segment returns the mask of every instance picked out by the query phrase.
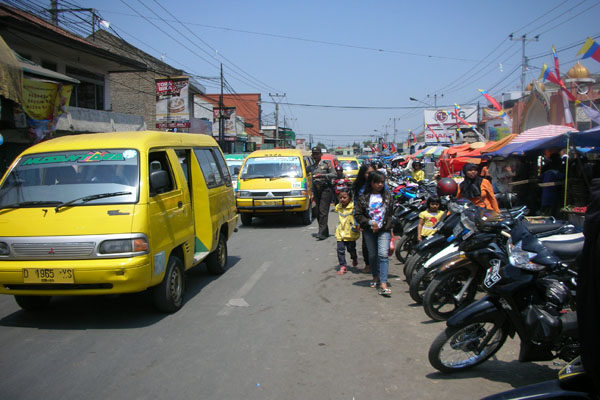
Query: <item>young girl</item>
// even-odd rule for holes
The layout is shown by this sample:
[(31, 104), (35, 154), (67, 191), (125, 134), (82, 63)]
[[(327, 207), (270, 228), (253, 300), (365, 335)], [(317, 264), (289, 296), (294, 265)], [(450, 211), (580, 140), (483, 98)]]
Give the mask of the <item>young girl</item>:
[(360, 235), (358, 231), (354, 217), (354, 204), (351, 200), (348, 188), (341, 188), (338, 193), (338, 199), (339, 203), (336, 205), (335, 210), (338, 214), (339, 219), (335, 234), (337, 242), (337, 252), (339, 264), (338, 274), (344, 274), (347, 270), (345, 254), (346, 248), (350, 254), (353, 267), (356, 267), (358, 263), (357, 260), (356, 241)]
[(436, 231), (434, 227), (441, 219), (444, 213), (444, 212), (440, 210), (440, 201), (439, 197), (433, 196), (427, 199), (427, 210), (423, 211), (419, 214), (419, 222), (417, 234), (418, 234), (418, 241), (421, 241), (423, 237), (427, 237), (435, 233)]
[(425, 179), (425, 175), (423, 169), (422, 171), (422, 166), (421, 162), (417, 161), (415, 161), (412, 166), (413, 170), (411, 176), (412, 179), (417, 182), (421, 181)]
[(388, 259), (388, 254), (390, 246), (393, 210), (392, 212), (393, 202), (392, 197), (389, 191), (385, 190), (385, 176), (377, 170), (369, 174), (365, 191), (357, 200), (356, 219), (363, 231), (363, 235), (368, 249), (370, 263), (373, 279), (374, 279), (370, 286), (375, 287), (380, 286), (379, 294), (386, 296), (391, 296), (391, 291), (387, 284), (389, 260)]
[[(368, 177), (371, 172), (375, 171), (375, 166), (372, 164), (366, 162), (360, 166), (357, 176), (357, 178), (354, 183), (352, 189), (353, 198), (358, 199), (364, 192), (367, 186), (366, 184)], [(364, 234), (362, 240), (362, 254), (365, 264), (364, 273), (369, 273), (371, 272), (369, 260), (368, 251), (366, 244)]]

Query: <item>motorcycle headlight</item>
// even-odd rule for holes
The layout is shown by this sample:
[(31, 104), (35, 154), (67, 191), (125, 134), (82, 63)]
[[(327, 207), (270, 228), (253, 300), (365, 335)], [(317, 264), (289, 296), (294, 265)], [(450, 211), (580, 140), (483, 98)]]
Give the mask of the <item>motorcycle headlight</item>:
[(516, 245), (512, 245), (512, 243), (508, 243), (509, 254), (509, 262), (515, 267), (530, 271), (540, 271), (546, 268), (539, 264), (529, 261), (537, 255), (537, 253), (529, 252), (522, 249), (522, 243), (520, 240)]
[(251, 192), (249, 191), (242, 191), (238, 190), (236, 193), (238, 198), (242, 198), (251, 197)]

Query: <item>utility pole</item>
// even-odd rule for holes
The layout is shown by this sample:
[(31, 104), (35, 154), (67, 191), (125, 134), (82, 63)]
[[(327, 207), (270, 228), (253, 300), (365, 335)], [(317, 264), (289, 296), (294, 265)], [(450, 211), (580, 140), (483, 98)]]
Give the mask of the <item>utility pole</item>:
[(279, 114), (279, 102), (274, 98), (283, 98), (287, 95), (285, 93), (283, 94), (273, 93), (275, 94), (269, 93), (269, 95), (273, 100), (275, 103), (275, 146), (276, 148), (279, 143), (280, 145), (279, 128), (279, 118), (278, 120)]
[(525, 45), (527, 41), (539, 41), (539, 34), (530, 39), (527, 39), (525, 34), (519, 38), (515, 38), (512, 32), (509, 36), (510, 41), (522, 41), (522, 65), (521, 88), (521, 93), (523, 94), (525, 87), (525, 83), (527, 67), (527, 58), (525, 54)]
[[(438, 95), (436, 94), (435, 94), (432, 96), (431, 97), (428, 93), (427, 97), (429, 98), (433, 97), (434, 101), (434, 108), (437, 108), (437, 99)], [(439, 96), (442, 98), (445, 96), (442, 94)]]
[(222, 150), (225, 152), (224, 143), (224, 136), (223, 111), (224, 107), (223, 98), (223, 92), (224, 84), (223, 69), (222, 62), (220, 65), (220, 85), (219, 108), (219, 144)]
[(58, 26), (58, 19), (57, 4), (57, 0), (51, 0), (50, 5), (51, 6), (50, 11), (51, 17), (51, 21), (53, 25)]
[(89, 12), (91, 18), (90, 22), (92, 39), (95, 39), (95, 35), (96, 17), (95, 9), (91, 8), (78, 8), (58, 9), (58, 0), (50, 0), (50, 10), (49, 10), (51, 17), (51, 23), (56, 26), (58, 26), (58, 17), (59, 13), (64, 12), (73, 12), (71, 13), (80, 12)]

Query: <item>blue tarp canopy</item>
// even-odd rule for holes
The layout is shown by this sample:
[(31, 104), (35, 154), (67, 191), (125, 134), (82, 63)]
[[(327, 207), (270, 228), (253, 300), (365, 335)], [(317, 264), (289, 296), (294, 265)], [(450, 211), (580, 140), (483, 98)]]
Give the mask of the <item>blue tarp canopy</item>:
[(581, 132), (569, 132), (566, 134), (556, 136), (552, 138), (546, 138), (519, 143), (510, 143), (504, 147), (494, 152), (488, 153), (484, 156), (495, 157), (508, 157), (512, 155), (523, 155), (528, 152), (538, 151), (542, 151), (546, 149), (557, 148), (566, 148), (567, 144), (567, 135), (569, 139), (569, 146), (586, 147), (600, 147), (600, 126)]

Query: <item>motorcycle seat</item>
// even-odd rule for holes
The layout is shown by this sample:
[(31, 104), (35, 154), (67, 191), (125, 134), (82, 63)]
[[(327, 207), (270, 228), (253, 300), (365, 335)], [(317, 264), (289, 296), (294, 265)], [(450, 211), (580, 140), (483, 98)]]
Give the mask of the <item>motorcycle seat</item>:
[(550, 231), (559, 229), (565, 225), (564, 221), (543, 222), (541, 223), (530, 223), (526, 221), (524, 223), (526, 228), (533, 234), (537, 234)]
[(554, 253), (558, 257), (562, 259), (574, 259), (582, 252), (584, 243), (584, 237), (582, 236), (577, 238), (569, 240), (560, 241), (556, 241), (552, 240), (546, 241), (542, 240), (542, 242), (546, 248)]

